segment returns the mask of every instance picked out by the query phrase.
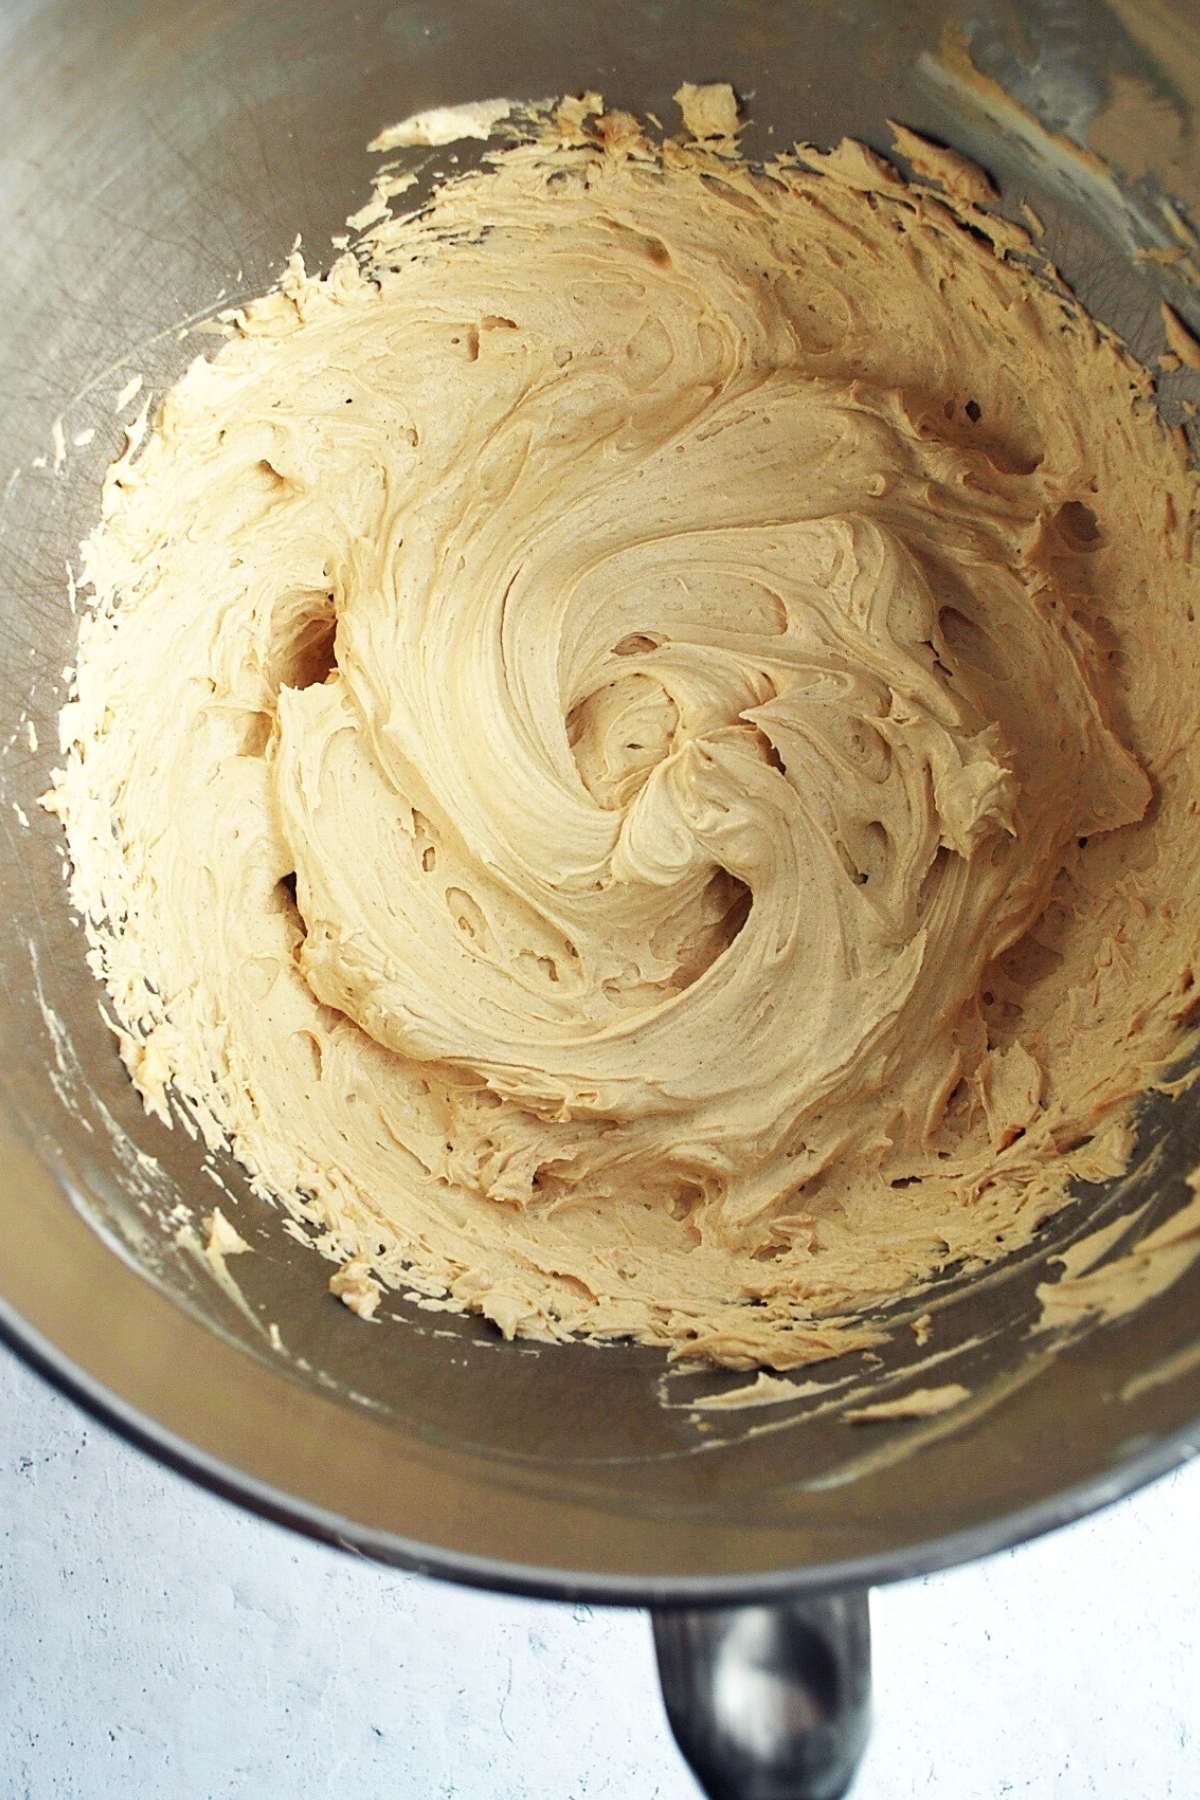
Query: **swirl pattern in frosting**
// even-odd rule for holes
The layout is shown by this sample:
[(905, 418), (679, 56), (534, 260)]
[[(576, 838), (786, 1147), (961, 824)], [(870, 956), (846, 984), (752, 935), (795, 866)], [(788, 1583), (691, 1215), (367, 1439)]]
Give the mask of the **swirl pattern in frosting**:
[(146, 449), (114, 471), (88, 564), (101, 604), (84, 631), (62, 798), (76, 870), (136, 1082), (167, 1117), (167, 1089), (343, 1259), (342, 1296), (370, 1312), (382, 1280), (436, 1304), (482, 1311), (509, 1334), (635, 1336), (738, 1366), (795, 1364), (873, 1339), (866, 1310), (953, 1263), (977, 1264), (1027, 1236), (1079, 1176), (1120, 1166), (1126, 1100), (1177, 1044), (1194, 916), (1171, 823), (1194, 790), (1196, 690), (1163, 692), (1163, 669), (1195, 669), (1186, 531), (1195, 496), (1181, 453), (1155, 423), (1146, 376), (1062, 292), (1011, 257), (1021, 234), (996, 216), (913, 187), (857, 145), (751, 172), (729, 146), (653, 145), (621, 115), (586, 128), (568, 111), (550, 134), (507, 151), (314, 281), (295, 262), (281, 291), (238, 316), (232, 341), (169, 394)]

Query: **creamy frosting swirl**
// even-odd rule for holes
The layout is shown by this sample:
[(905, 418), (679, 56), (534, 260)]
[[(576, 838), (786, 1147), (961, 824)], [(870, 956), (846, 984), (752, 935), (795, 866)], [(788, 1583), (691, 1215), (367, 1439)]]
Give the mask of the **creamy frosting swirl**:
[[(730, 151), (648, 144), (632, 120), (565, 115), (554, 133), (443, 191), (422, 215), (375, 230), (365, 271), (347, 258), (321, 283), (294, 265), (282, 291), (237, 318), (235, 340), (173, 391), (145, 453), (116, 471), (89, 559), (102, 604), (84, 636), (64, 800), (77, 872), (137, 1082), (165, 1114), (165, 1082), (340, 1254), (443, 1304), (482, 1309), (509, 1333), (638, 1335), (735, 1364), (792, 1364), (872, 1336), (849, 1315), (941, 1266), (1018, 1241), (1062, 1196), (1103, 1116), (1168, 1052), (1189, 1002), (1165, 802), (1194, 749), (1195, 700), (1147, 693), (1184, 624), (1191, 477), (1150, 413), (1145, 376), (1066, 299), (1008, 260), (1020, 233), (969, 205), (978, 234), (857, 145), (753, 174)], [(1113, 1005), (1114, 885), (1133, 870), (1151, 921)], [(1134, 579), (1150, 623), (1126, 645)], [(119, 856), (96, 825), (111, 808), (121, 824)], [(1105, 833), (1133, 857), (1103, 864)]]

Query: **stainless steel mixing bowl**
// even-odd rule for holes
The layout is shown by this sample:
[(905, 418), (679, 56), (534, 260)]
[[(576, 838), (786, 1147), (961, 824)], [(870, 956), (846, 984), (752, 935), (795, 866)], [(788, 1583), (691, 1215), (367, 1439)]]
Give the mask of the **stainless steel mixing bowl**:
[[(486, 1325), (387, 1307), (402, 1323), (367, 1329), (325, 1294), (325, 1267), (248, 1194), (236, 1216), (258, 1251), (236, 1265), (242, 1305), (178, 1243), (171, 1205), (212, 1201), (195, 1143), (146, 1119), (117, 1058), (65, 899), (60, 832), (34, 803), (46, 785), (76, 625), (65, 566), (96, 517), (99, 476), (122, 438), (113, 400), (135, 370), (160, 390), (206, 341), (181, 340), (180, 324), (271, 281), (299, 230), (314, 255), (370, 190), (366, 141), (387, 121), (434, 102), (600, 88), (616, 103), (668, 116), (679, 79), (729, 78), (751, 102), (747, 150), (853, 132), (885, 148), (890, 115), (980, 155), (1012, 203), (1030, 197), (1046, 222), (1049, 247), (1087, 304), (1147, 355), (1157, 350), (1159, 283), (1194, 320), (1200, 300), (1162, 264), (1131, 262), (1132, 246), (1174, 243), (1164, 195), (1184, 214), (1200, 200), (1195, 0), (1039, 0), (1017, 7), (993, 1), (645, 0), (588, 8), (558, 0), (360, 0), (342, 9), (312, 0), (9, 1), (0, 18), (0, 115), (4, 116), (0, 335), (6, 466), (0, 470), (0, 831), (4, 835), (0, 1090), (0, 1316), (11, 1342), (61, 1385), (159, 1455), (251, 1508), (384, 1560), (494, 1586), (654, 1605), (672, 1720), (713, 1792), (835, 1794), (848, 1777), (864, 1721), (867, 1586), (1008, 1545), (1115, 1498), (1191, 1453), (1200, 1438), (1200, 1263), (1157, 1302), (1031, 1363), (1029, 1331), (1049, 1255), (1086, 1225), (1152, 1200), (1140, 1231), (1179, 1205), (1200, 1137), (1200, 1090), (1157, 1099), (1144, 1110), (1139, 1170), (1118, 1189), (1086, 1193), (987, 1284), (940, 1282), (939, 1342), (967, 1343), (955, 1373), (995, 1401), (956, 1427), (879, 1426), (868, 1440), (802, 1400), (764, 1413), (713, 1413), (699, 1432), (684, 1403), (697, 1380), (662, 1385), (661, 1357), (644, 1349), (501, 1345)], [(946, 70), (961, 43), (1031, 114), (986, 102)], [(1120, 193), (1036, 129), (1035, 119), (1124, 163)], [(884, 1353), (881, 1379), (921, 1354), (907, 1333)]]

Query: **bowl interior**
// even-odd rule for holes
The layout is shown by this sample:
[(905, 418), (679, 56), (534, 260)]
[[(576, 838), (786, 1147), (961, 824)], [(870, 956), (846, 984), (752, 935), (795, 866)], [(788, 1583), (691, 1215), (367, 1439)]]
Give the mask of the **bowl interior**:
[[(1008, 209), (1030, 200), (1045, 223), (1049, 250), (1088, 306), (1145, 355), (1155, 353), (1160, 283), (1183, 312), (1194, 303), (1157, 264), (1131, 262), (1130, 249), (1173, 243), (1160, 199), (1200, 200), (1200, 175), (1171, 126), (1200, 101), (1200, 64), (1186, 37), (1187, 4), (1148, 9), (1160, 36), (1113, 5), (846, 5), (660, 0), (608, 9), (501, 0), (399, 6), (367, 0), (336, 19), (320, 4), (112, 0), (104, 9), (57, 3), (10, 7), (0, 25), (0, 107), (6, 120), (0, 325), (9, 466), (0, 470), (0, 833), (4, 833), (0, 1091), (0, 1318), (48, 1367), (160, 1449), (241, 1498), (367, 1550), (480, 1578), (617, 1595), (718, 1592), (723, 1582), (879, 1578), (1007, 1541), (1119, 1492), (1183, 1454), (1200, 1411), (1200, 1361), (1194, 1356), (1200, 1265), (1158, 1302), (1064, 1346), (1029, 1339), (1048, 1256), (1088, 1226), (1151, 1202), (1142, 1230), (1179, 1205), (1200, 1137), (1200, 1091), (1147, 1106), (1137, 1170), (1117, 1189), (1083, 1194), (1026, 1250), (981, 1283), (939, 1285), (940, 1380), (963, 1380), (981, 1402), (946, 1421), (851, 1430), (819, 1395), (764, 1409), (694, 1414), (690, 1402), (745, 1378), (666, 1372), (660, 1354), (631, 1347), (503, 1345), (488, 1326), (386, 1302), (382, 1323), (366, 1327), (325, 1294), (326, 1265), (287, 1235), (227, 1158), (215, 1164), (253, 1249), (221, 1284), (180, 1230), (179, 1203), (201, 1214), (217, 1200), (195, 1143), (145, 1117), (119, 1062), (65, 897), (60, 830), (35, 804), (56, 760), (55, 722), (77, 627), (67, 568), (96, 516), (101, 473), (124, 439), (114, 400), (135, 372), (158, 394), (206, 344), (182, 327), (271, 283), (299, 230), (312, 264), (371, 189), (366, 142), (386, 122), (431, 103), (600, 88), (612, 103), (669, 118), (680, 79), (730, 79), (749, 103), (748, 153), (853, 133), (887, 149), (889, 115), (976, 154), (999, 179)], [(957, 79), (952, 48), (967, 32), (974, 57), (1051, 128), (1085, 140), (1122, 82), (1155, 117), (1119, 188)], [(924, 1355), (904, 1330), (872, 1374), (883, 1390)], [(859, 1383), (870, 1371), (859, 1356), (821, 1370), (823, 1382)], [(1188, 398), (1186, 372), (1164, 404)]]

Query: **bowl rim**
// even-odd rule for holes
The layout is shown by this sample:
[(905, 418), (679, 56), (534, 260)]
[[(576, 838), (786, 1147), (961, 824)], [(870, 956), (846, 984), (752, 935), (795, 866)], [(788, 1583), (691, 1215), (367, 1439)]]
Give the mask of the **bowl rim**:
[(390, 1530), (367, 1526), (272, 1484), (203, 1449), (119, 1395), (74, 1362), (0, 1295), (0, 1342), (59, 1393), (133, 1447), (226, 1501), (301, 1535), (382, 1564), (472, 1587), (526, 1597), (656, 1609), (720, 1607), (769, 1603), (840, 1590), (868, 1588), (941, 1571), (1016, 1547), (1109, 1506), (1200, 1455), (1200, 1419), (1139, 1443), (1112, 1468), (976, 1524), (889, 1551), (762, 1572), (707, 1576), (622, 1577), (592, 1570), (557, 1569), (430, 1545)]

